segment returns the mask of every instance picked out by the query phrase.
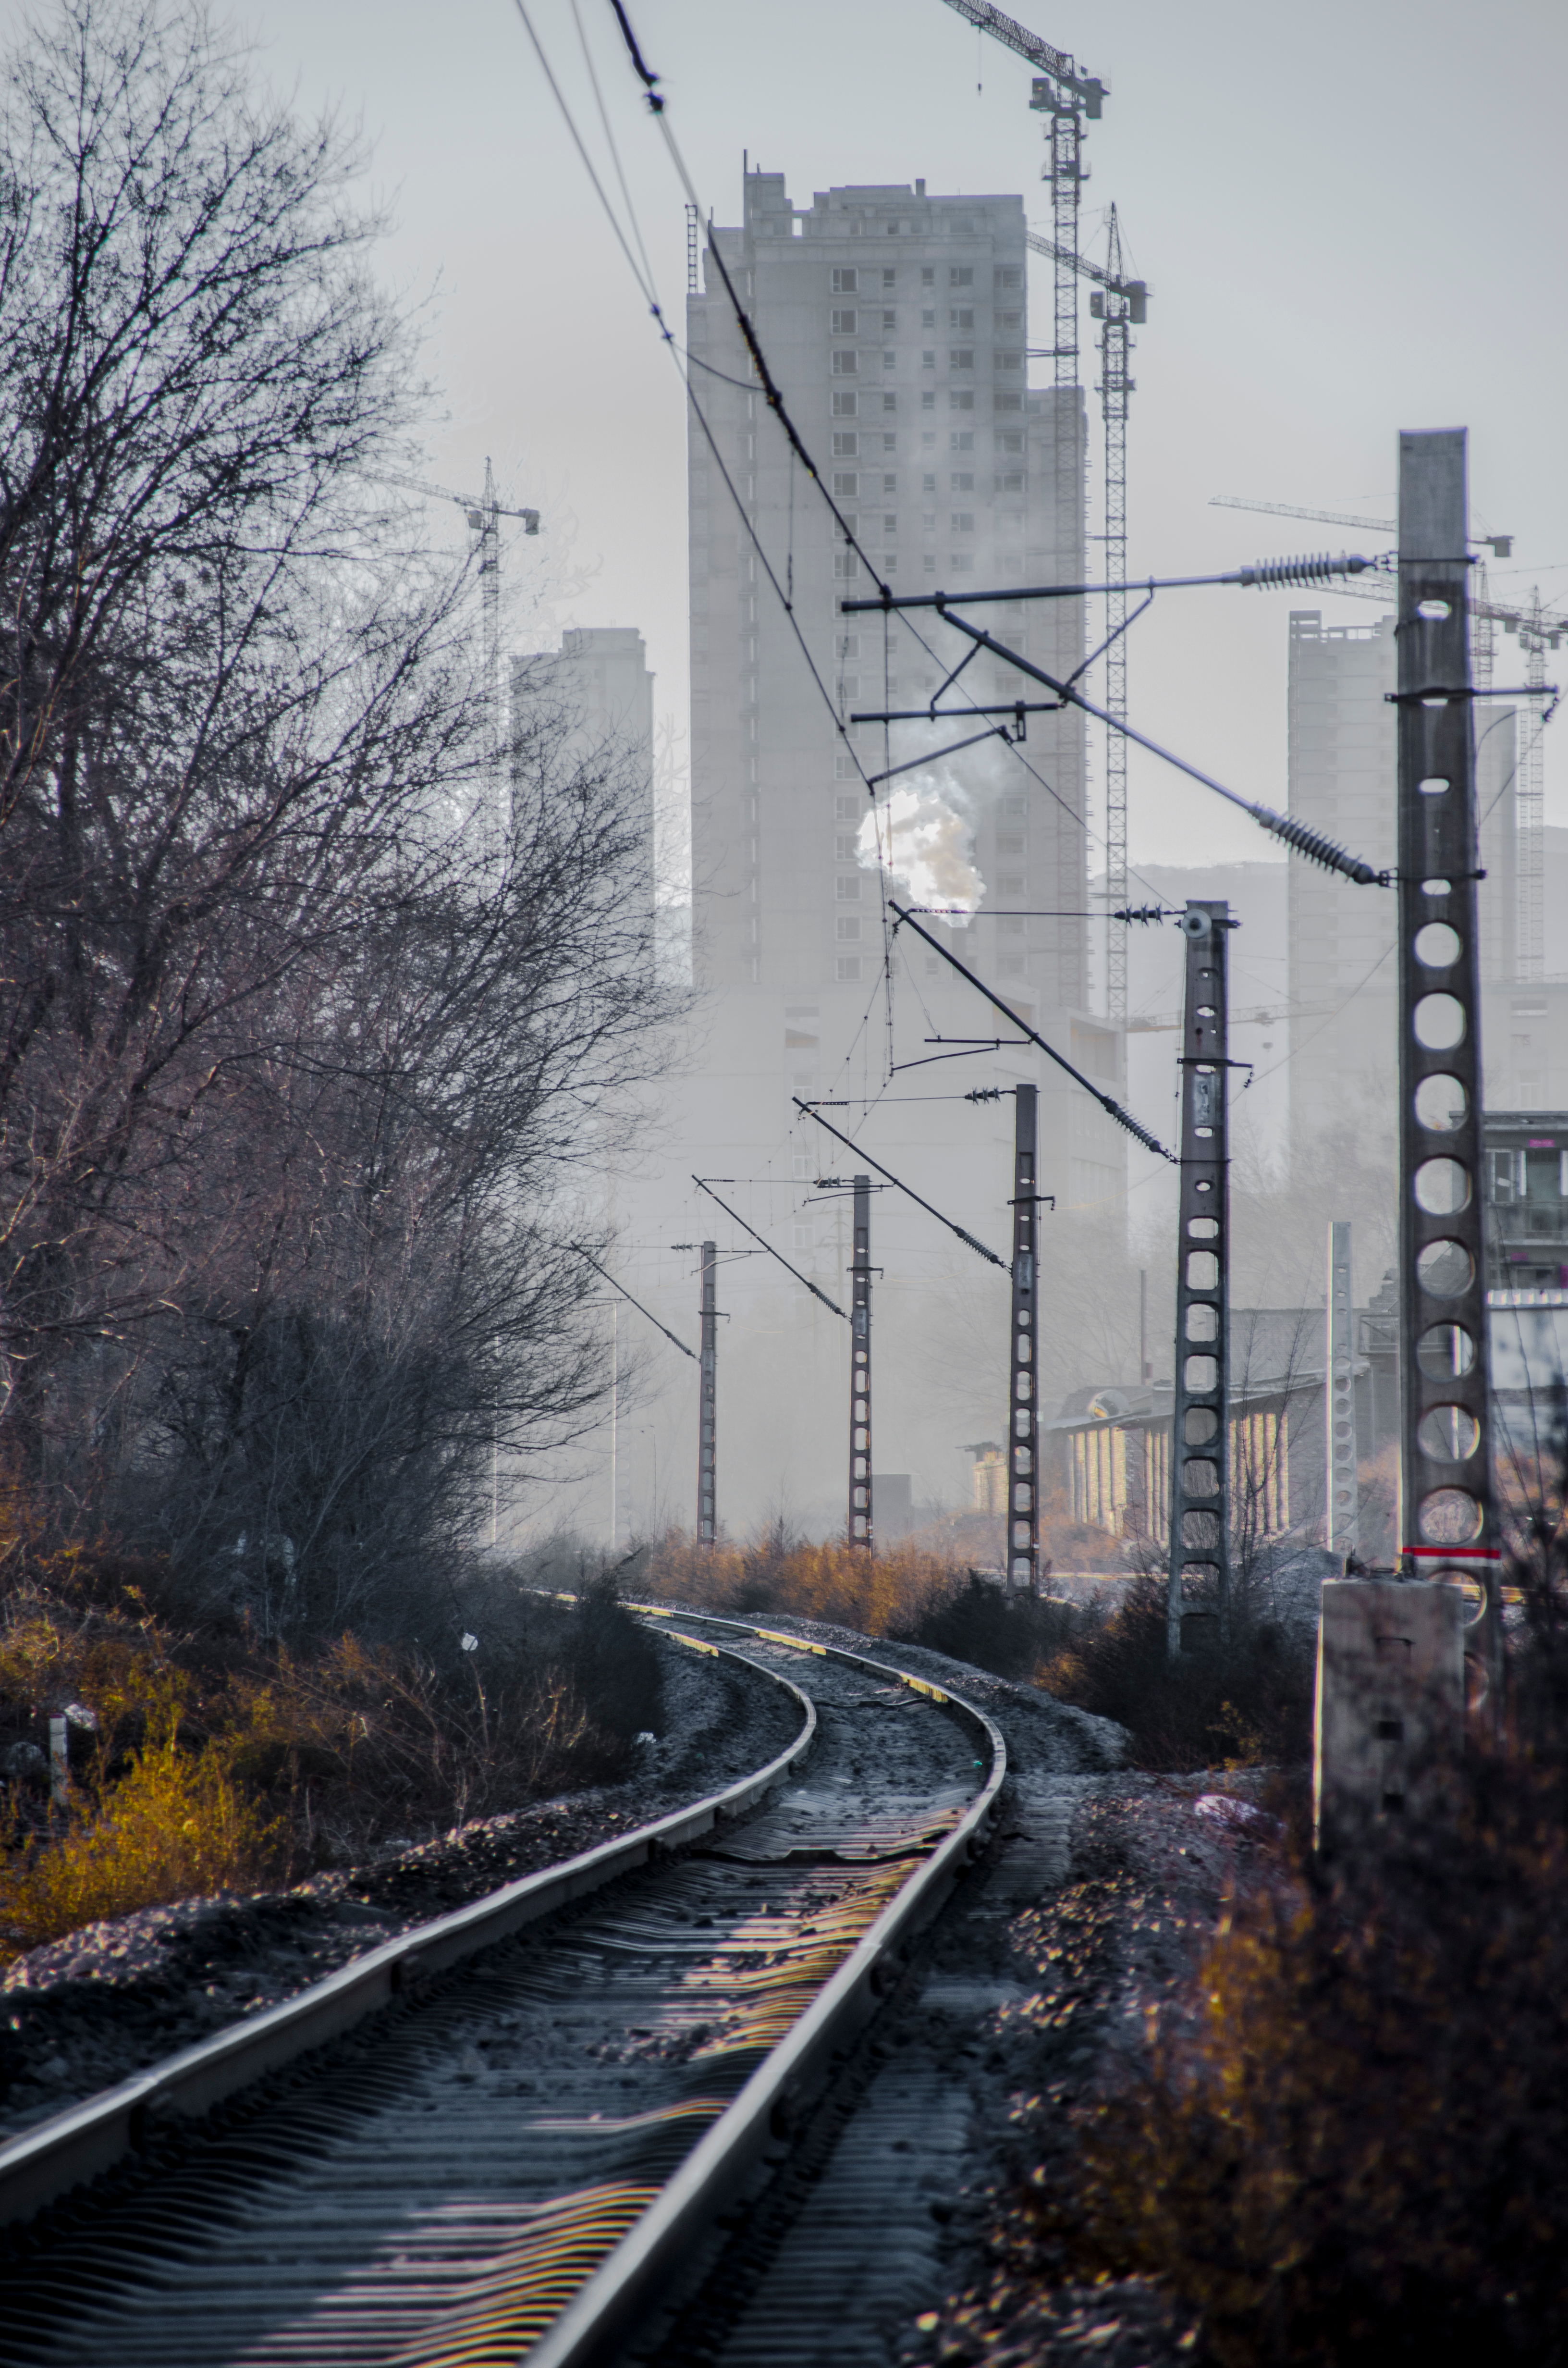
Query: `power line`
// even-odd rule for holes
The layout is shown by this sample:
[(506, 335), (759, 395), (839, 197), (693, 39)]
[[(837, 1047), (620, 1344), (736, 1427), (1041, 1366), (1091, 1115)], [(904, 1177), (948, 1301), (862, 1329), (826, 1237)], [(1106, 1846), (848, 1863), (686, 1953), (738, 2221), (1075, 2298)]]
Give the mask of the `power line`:
[(692, 1180), (738, 1224), (814, 1296), (843, 1320), (848, 1320), (843, 1309), (793, 1266), (754, 1227), (725, 1203), (705, 1180), (694, 1175)]
[(1006, 1271), (1006, 1262), (955, 1221), (949, 1219), (865, 1150), (864, 1146), (843, 1133), (822, 1117), (819, 1110), (811, 1104), (792, 1096), (795, 1107), (824, 1129), (858, 1157), (863, 1160), (984, 1259)]
[(570, 1247), (597, 1271), (607, 1283), (631, 1304), (683, 1353), (696, 1360), (696, 1353), (656, 1318), (585, 1249), (579, 1244), (570, 1244)]
[(1058, 1065), (1098, 1102), (1103, 1110), (1146, 1148), (1169, 1161), (1175, 1157), (1160, 1142), (1141, 1126), (1119, 1102), (1097, 1088), (1008, 1004), (928, 932), (923, 929), (910, 908), (903, 908), (889, 898), (890, 907), (927, 946), (939, 954), (998, 1009), (1006, 1013), (1010, 1020)]

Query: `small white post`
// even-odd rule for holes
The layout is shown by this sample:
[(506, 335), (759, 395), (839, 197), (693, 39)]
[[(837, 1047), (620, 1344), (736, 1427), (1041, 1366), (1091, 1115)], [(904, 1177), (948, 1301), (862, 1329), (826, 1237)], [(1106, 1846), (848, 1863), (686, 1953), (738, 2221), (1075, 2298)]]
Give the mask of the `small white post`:
[(68, 1742), (68, 1722), (63, 1714), (51, 1714), (49, 1721), (50, 1739), (51, 1800), (53, 1807), (64, 1808), (68, 1803), (69, 1778)]

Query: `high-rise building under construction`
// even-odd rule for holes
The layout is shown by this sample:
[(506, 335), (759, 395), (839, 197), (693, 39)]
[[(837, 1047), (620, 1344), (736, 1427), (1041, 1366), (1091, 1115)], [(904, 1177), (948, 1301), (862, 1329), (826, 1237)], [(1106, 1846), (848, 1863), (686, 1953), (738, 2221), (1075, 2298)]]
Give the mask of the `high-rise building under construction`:
[[(693, 959), (698, 1052), (659, 1099), (640, 1176), (615, 1187), (622, 1273), (664, 1321), (687, 1328), (693, 1240), (720, 1239), (720, 1520), (743, 1530), (781, 1501), (813, 1522), (841, 1507), (846, 1325), (763, 1249), (774, 1250), (835, 1303), (846, 1296), (847, 1199), (813, 1179), (862, 1164), (795, 1108), (808, 1101), (944, 1215), (1003, 1254), (988, 1266), (928, 1212), (880, 1185), (872, 1221), (878, 1283), (878, 1464), (915, 1501), (968, 1490), (967, 1442), (1006, 1423), (1014, 1082), (1040, 1087), (1039, 1190), (1057, 1204), (1041, 1230), (1041, 1275), (1071, 1252), (1075, 1211), (1118, 1222), (1125, 1211), (1125, 1139), (1101, 1108), (909, 932), (889, 946), (885, 901), (978, 906), (977, 917), (926, 924), (1104, 1091), (1121, 1091), (1121, 1036), (1087, 1010), (1087, 856), (1083, 720), (1072, 711), (1031, 713), (1021, 746), (997, 736), (944, 754), (1006, 719), (972, 712), (1048, 695), (988, 654), (972, 659), (939, 702), (949, 720), (854, 723), (857, 713), (926, 708), (970, 646), (935, 613), (840, 615), (846, 593), (995, 589), (1084, 579), (1085, 404), (1081, 388), (1030, 390), (1025, 212), (1019, 196), (932, 197), (923, 185), (832, 188), (796, 211), (779, 174), (747, 171), (740, 225), (710, 228), (688, 302)], [(1005, 598), (975, 613), (1002, 640), (1063, 677), (1085, 656), (1085, 602)], [(666, 1508), (689, 1520), (684, 1369), (648, 1417)], [(721, 257), (821, 485), (772, 414), (718, 267)], [(691, 1180), (699, 1175), (756, 1230), (746, 1235)], [(971, 1085), (1006, 1099), (966, 1109)], [(653, 1450), (623, 1441), (622, 1468)], [(960, 1040), (1002, 1040), (973, 1058)]]
[[(754, 985), (804, 995), (868, 985), (882, 967), (881, 915), (859, 836), (869, 805), (861, 775), (876, 775), (961, 735), (959, 726), (835, 724), (857, 712), (922, 707), (968, 646), (929, 613), (908, 620), (837, 617), (838, 598), (877, 588), (775, 422), (758, 388), (732, 305), (710, 253), (704, 288), (687, 302), (694, 388), (716, 448), (694, 415), (690, 426), (693, 834), (699, 976), (721, 990)], [(1083, 579), (1085, 411), (1080, 389), (1028, 391), (1025, 218), (1019, 197), (929, 197), (924, 186), (833, 188), (797, 212), (778, 173), (747, 172), (742, 226), (710, 231), (806, 446), (877, 575), (901, 593)], [(1029, 719), (1027, 767), (996, 742), (915, 777), (933, 801), (945, 791), (991, 903), (1077, 916), (1085, 904), (1083, 719), (1074, 712)], [(1072, 917), (996, 924), (971, 937), (988, 972), (1031, 1013), (1084, 1010), (1087, 925)], [(1065, 674), (1082, 655), (1082, 602), (990, 606), (983, 620), (999, 636)], [(960, 710), (1029, 695), (1017, 673), (985, 660), (971, 664), (946, 704)]]

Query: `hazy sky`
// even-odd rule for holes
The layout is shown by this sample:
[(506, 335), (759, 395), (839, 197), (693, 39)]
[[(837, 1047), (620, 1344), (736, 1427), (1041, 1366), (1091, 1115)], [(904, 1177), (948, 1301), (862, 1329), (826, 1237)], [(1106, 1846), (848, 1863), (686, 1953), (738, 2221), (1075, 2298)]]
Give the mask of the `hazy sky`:
[[(1312, 8), (1223, 0), (1017, 0), (1022, 17), (1111, 85), (1104, 120), (1090, 131), (1085, 245), (1113, 197), (1153, 302), (1135, 354), (1129, 512), (1133, 569), (1186, 572), (1349, 541), (1338, 529), (1211, 509), (1218, 492), (1391, 516), (1398, 428), (1468, 424), (1476, 517), (1518, 538), (1498, 595), (1542, 589), (1568, 603), (1568, 465), (1561, 418), (1568, 346), (1562, 279), (1568, 14), (1559, 0), (1319, 0)], [(524, 627), (538, 641), (569, 622), (638, 624), (648, 637), (661, 708), (685, 723), (685, 442), (681, 394), (509, 0), (255, 0), (241, 11), (274, 80), (312, 105), (335, 97), (374, 142), (373, 183), (394, 220), (382, 269), (429, 305), (430, 359), (448, 408), (429, 444), (432, 474), (468, 487), (492, 452), (512, 499), (543, 508), (548, 536), (508, 552), (512, 584), (553, 595)], [(934, 0), (628, 0), (702, 199), (722, 223), (737, 220), (742, 153), (785, 175), (796, 203), (829, 183), (926, 180), (933, 192), (1023, 190), (1032, 219), (1045, 223), (1040, 121), (1028, 112), (1028, 67)], [(1166, 596), (1136, 634), (1130, 666), (1133, 720), (1250, 793), (1283, 803), (1286, 614), (1303, 596), (1218, 591)], [(682, 194), (619, 44), (608, 0), (528, 0), (601, 170), (612, 174), (578, 41), (581, 17), (662, 296), (678, 324), (685, 277)], [(1270, 843), (1205, 794), (1134, 758), (1132, 852), (1153, 862), (1267, 855)], [(1568, 820), (1568, 715), (1548, 736), (1548, 816)], [(1502, 643), (1497, 680), (1518, 679), (1517, 645)], [(1329, 600), (1337, 621), (1369, 620), (1367, 604)], [(1047, 267), (1035, 264), (1034, 306), (1048, 299)]]

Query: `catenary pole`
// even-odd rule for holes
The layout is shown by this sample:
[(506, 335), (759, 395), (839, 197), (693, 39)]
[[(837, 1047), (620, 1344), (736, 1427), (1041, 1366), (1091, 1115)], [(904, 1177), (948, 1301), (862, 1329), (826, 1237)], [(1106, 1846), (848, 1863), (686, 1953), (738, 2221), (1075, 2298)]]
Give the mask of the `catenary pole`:
[(1221, 1645), (1228, 1641), (1230, 1618), (1229, 1321), (1227, 939), (1231, 924), (1226, 902), (1190, 900), (1180, 923), (1187, 943), (1184, 1041), (1181, 1060), (1181, 1147), (1167, 1605), (1167, 1648), (1172, 1660), (1183, 1652), (1183, 1621), (1216, 1621)]
[(716, 1304), (717, 1244), (711, 1239), (701, 1243), (699, 1427), (698, 1486), (698, 1543), (713, 1546), (717, 1536), (716, 1458), (716, 1360), (718, 1313)]
[(871, 1352), (870, 1177), (858, 1173), (853, 1178), (853, 1226), (847, 1534), (849, 1543), (871, 1550), (874, 1545), (871, 1407)]
[(1039, 1594), (1038, 1282), (1038, 1088), (1033, 1083), (1019, 1083), (1014, 1087), (1016, 1107), (1011, 1292), (1007, 1481), (1007, 1581), (1009, 1593)]
[(1472, 722), (1468, 616), (1466, 437), (1462, 429), (1400, 436), (1398, 673), (1400, 1144), (1401, 1572), (1480, 1589), (1480, 1615), (1465, 1634), (1471, 1702), (1498, 1708), (1501, 1669), (1498, 1554), (1494, 1522), (1481, 1169), (1483, 1093), (1481, 1063)]

